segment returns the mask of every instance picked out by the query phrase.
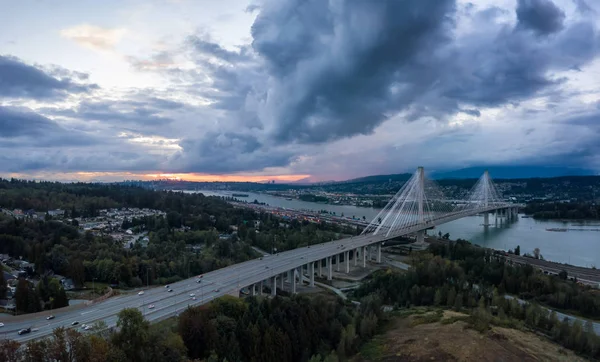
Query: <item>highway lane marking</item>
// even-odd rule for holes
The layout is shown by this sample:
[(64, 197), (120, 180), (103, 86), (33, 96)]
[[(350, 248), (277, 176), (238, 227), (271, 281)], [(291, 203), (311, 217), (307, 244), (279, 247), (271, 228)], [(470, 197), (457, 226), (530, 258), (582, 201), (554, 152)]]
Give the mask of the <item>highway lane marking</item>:
[(97, 309), (93, 309), (95, 310), (91, 310), (84, 312), (82, 312), (81, 315), (83, 315), (97, 311)]

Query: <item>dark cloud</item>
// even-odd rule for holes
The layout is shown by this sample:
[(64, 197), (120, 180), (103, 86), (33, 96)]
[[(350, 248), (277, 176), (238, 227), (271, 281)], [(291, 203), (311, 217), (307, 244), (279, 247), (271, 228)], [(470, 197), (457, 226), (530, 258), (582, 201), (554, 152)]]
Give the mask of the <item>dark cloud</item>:
[(546, 35), (557, 32), (562, 29), (565, 16), (564, 12), (559, 8), (550, 0), (518, 0), (517, 8), (516, 11), (518, 23), (518, 27), (526, 29), (530, 29), (541, 35)]
[[(568, 79), (561, 72), (584, 67), (597, 57), (599, 40), (595, 24), (585, 19), (563, 24), (562, 10), (550, 11), (554, 5), (549, 1), (519, 2), (520, 23), (515, 26), (506, 23), (506, 16), (515, 10), (473, 5), (457, 7), (454, 1), (328, 1), (265, 0), (255, 9), (257, 16), (252, 28), (252, 49), (228, 50), (204, 36), (187, 38), (190, 57), (199, 67), (191, 71), (179, 69), (176, 76), (187, 92), (209, 100), (215, 113), (214, 119), (220, 126), (219, 138), (224, 139), (248, 133), (261, 140), (260, 148), (241, 157), (219, 158), (219, 167), (208, 167), (208, 160), (200, 158), (197, 167), (232, 171), (249, 169), (238, 159), (257, 160), (254, 170), (293, 160), (292, 154), (285, 154), (275, 162), (266, 162), (262, 155), (293, 145), (309, 145), (369, 134), (387, 120), (414, 121), (426, 119), (444, 122), (459, 111), (480, 118), (480, 108), (516, 105), (533, 97), (545, 97), (552, 108), (572, 96), (565, 93), (562, 86)], [(191, 135), (185, 138), (183, 156), (190, 165), (198, 154), (210, 141)], [(553, 28), (537, 23), (530, 12), (539, 8), (542, 14), (553, 15)], [(467, 17), (477, 31), (456, 34), (455, 22)], [(540, 31), (552, 32), (553, 36), (540, 39)], [(523, 31), (536, 26), (537, 31)]]
[(392, 1), (348, 1), (344, 2), (304, 1), (271, 2), (262, 7), (252, 28), (253, 48), (265, 61), (274, 83), (266, 100), (269, 116), (277, 121), (273, 136), (279, 141), (321, 142), (357, 134), (368, 134), (394, 111), (409, 103), (411, 96), (403, 92), (404, 83), (413, 81), (407, 73), (418, 68), (419, 58), (449, 40), (446, 35), (455, 4), (448, 0)]
[(462, 112), (472, 116), (479, 117), (481, 116), (481, 112), (477, 109), (463, 109)]
[(34, 66), (26, 64), (16, 57), (0, 55), (0, 96), (4, 97), (13, 98), (50, 99), (57, 99), (66, 97), (69, 93), (85, 93), (98, 88), (96, 84), (82, 84), (75, 81), (75, 79), (86, 80), (86, 75), (82, 73), (66, 71), (62, 68), (55, 67), (48, 72)]
[(238, 51), (231, 51), (224, 48), (218, 44), (213, 42), (206, 38), (202, 38), (198, 36), (190, 36), (187, 41), (195, 51), (200, 54), (213, 56), (223, 61), (234, 63), (244, 62), (249, 60), (248, 51), (247, 47), (243, 47)]
[(293, 153), (288, 148), (276, 149), (263, 146), (256, 137), (246, 134), (231, 132), (220, 133), (216, 132), (208, 132), (199, 139), (187, 139), (180, 144), (184, 150), (182, 159), (178, 160), (178, 169), (182, 168), (187, 172), (216, 173), (223, 173), (258, 170), (270, 167), (287, 166), (293, 157)]
[(26, 109), (7, 107), (0, 106), (0, 146), (35, 147), (56, 147), (93, 145), (98, 143), (97, 139), (86, 134), (78, 130), (65, 128), (52, 120)]
[(57, 110), (45, 109), (46, 112), (50, 112), (55, 115), (83, 120), (100, 122), (114, 126), (123, 125), (121, 126), (151, 127), (166, 126), (174, 120), (161, 114), (161, 109), (175, 109), (180, 106), (176, 102), (172, 102), (165, 100), (160, 100), (156, 103), (142, 102), (130, 100), (119, 101), (99, 100), (97, 101), (82, 101), (74, 108)]

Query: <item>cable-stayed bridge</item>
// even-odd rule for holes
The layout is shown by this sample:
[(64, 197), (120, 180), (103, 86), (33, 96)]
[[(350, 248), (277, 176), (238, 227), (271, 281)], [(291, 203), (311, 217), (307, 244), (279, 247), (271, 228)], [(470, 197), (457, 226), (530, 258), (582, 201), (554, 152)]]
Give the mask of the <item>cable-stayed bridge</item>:
[[(271, 295), (276, 295), (278, 289), (296, 293), (298, 285), (307, 280), (309, 286), (315, 286), (315, 275), (332, 280), (334, 266), (337, 271), (349, 273), (351, 263), (358, 268), (367, 266), (367, 261), (381, 263), (381, 245), (387, 240), (416, 233), (416, 245), (424, 245), (424, 231), (435, 226), (465, 217), (483, 214), (484, 226), (489, 225), (489, 213), (506, 218), (516, 217), (519, 205), (502, 201), (487, 171), (480, 178), (464, 200), (452, 200), (445, 197), (437, 184), (426, 178), (423, 168), (418, 168), (416, 172), (392, 198), (376, 217), (365, 227), (361, 235), (266, 256), (204, 274), (202, 279), (191, 278), (171, 285), (172, 293), (165, 288), (153, 288), (141, 294), (119, 296), (78, 309), (54, 310), (55, 319), (45, 320), (49, 312), (14, 318), (0, 316), (0, 321), (5, 324), (1, 332), (8, 338), (23, 341), (50, 336), (53, 329), (59, 327), (76, 328), (80, 325), (103, 321), (110, 327), (115, 327), (118, 312), (125, 308), (138, 308), (149, 321), (158, 321), (177, 315), (190, 306), (204, 304), (226, 294), (237, 296), (245, 289), (251, 294), (262, 293), (268, 285)], [(18, 330), (31, 327), (33, 332), (22, 335), (17, 334)], [(72, 326), (76, 320), (79, 324)]]

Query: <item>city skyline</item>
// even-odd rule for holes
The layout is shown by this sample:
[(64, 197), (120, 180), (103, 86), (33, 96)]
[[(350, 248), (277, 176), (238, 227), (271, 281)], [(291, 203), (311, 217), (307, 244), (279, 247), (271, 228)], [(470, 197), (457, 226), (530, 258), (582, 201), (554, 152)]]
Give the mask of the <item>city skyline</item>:
[(99, 3), (90, 1), (50, 3), (41, 1), (3, 2), (3, 31), (0, 35), (0, 177), (95, 181), (169, 178), (196, 181), (316, 181), (341, 180), (368, 175), (409, 172), (421, 164), (436, 171), (486, 165), (531, 165), (580, 167), (600, 172), (600, 87), (595, 81), (600, 73), (599, 5), (585, 0), (485, 0), (472, 4), (466, 1), (239, 1), (218, 2), (181, 0), (112, 2)]

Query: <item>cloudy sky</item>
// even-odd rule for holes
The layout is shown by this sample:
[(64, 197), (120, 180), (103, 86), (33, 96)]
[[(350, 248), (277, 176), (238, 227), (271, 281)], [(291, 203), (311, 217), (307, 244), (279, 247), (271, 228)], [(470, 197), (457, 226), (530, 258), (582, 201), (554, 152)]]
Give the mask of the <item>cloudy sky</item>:
[(405, 172), (421, 165), (432, 171), (484, 165), (540, 165), (581, 167), (600, 171), (600, 3), (595, 0), (347, 0), (82, 0), (72, 1), (0, 0), (0, 176), (68, 180), (109, 180), (172, 177), (194, 180), (338, 180), (367, 175)]

